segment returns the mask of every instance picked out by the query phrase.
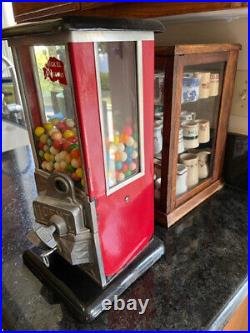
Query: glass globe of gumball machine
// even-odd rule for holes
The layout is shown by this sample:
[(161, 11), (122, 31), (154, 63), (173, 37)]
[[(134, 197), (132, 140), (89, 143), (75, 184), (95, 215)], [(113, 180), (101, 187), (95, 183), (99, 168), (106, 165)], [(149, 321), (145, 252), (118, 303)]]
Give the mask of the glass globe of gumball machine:
[(165, 246), (154, 234), (153, 136), (154, 31), (162, 31), (162, 26), (158, 21), (118, 20), (76, 17), (66, 18), (18, 25), (3, 30), (3, 38), (8, 40), (12, 49), (21, 91), (35, 164), (35, 178), (38, 194), (33, 203), (34, 215), (38, 226), (29, 235), (35, 246), (24, 253), (24, 261), (37, 277), (56, 291), (80, 320), (92, 320), (103, 310), (102, 301), (119, 295), (163, 255)]

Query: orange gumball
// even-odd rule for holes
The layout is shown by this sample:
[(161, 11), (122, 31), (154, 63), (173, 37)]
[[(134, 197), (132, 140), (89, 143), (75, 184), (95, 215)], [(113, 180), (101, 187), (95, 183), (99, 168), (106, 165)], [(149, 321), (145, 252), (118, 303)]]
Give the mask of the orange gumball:
[(79, 149), (73, 149), (70, 153), (70, 155), (72, 159), (75, 158), (79, 158), (80, 156), (80, 154)]
[(115, 155), (115, 159), (116, 161), (120, 161), (122, 158), (121, 152), (116, 152)]

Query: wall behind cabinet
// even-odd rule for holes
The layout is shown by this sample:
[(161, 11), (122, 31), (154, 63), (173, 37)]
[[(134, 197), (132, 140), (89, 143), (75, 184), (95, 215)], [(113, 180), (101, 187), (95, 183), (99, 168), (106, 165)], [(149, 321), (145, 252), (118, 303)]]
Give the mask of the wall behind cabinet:
[(216, 19), (209, 16), (193, 15), (192, 17), (184, 16), (177, 18), (163, 19), (163, 22), (166, 26), (166, 31), (161, 34), (156, 34), (156, 45), (163, 46), (168, 44), (193, 43), (221, 43), (225, 42), (232, 43), (238, 43), (242, 44), (242, 49), (240, 52), (236, 77), (235, 88), (229, 126), (229, 131), (235, 133), (248, 134), (248, 107), (247, 98), (248, 76), (248, 51), (247, 46), (248, 36), (247, 19), (246, 15), (239, 17), (234, 14), (233, 16), (227, 15), (224, 19), (222, 14)]

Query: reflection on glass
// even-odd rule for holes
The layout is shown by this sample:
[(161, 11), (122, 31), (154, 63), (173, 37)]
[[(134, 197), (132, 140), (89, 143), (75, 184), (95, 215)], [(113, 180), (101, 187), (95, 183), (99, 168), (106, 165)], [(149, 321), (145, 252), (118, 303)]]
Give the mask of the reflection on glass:
[(135, 42), (105, 42), (97, 44), (98, 52), (98, 60), (100, 75), (100, 83), (102, 108), (103, 132), (105, 140), (106, 166), (108, 185), (110, 188), (122, 182), (138, 173), (140, 169), (139, 150), (139, 136), (137, 90), (137, 79), (136, 74), (137, 70), (136, 57), (136, 46)]
[(76, 185), (80, 188), (84, 188), (84, 172), (80, 154), (80, 147), (73, 109), (73, 102), (68, 80), (67, 69), (65, 65), (65, 46), (34, 46), (32, 50), (35, 56), (35, 66), (34, 70), (37, 78), (37, 90), (40, 97), (41, 115), (42, 122), (34, 130), (34, 134), (38, 158), (40, 166), (44, 171), (51, 172), (61, 172), (69, 175)]
[(177, 172), (176, 193), (177, 197), (192, 189), (203, 181), (210, 177), (212, 173), (217, 125), (219, 112), (221, 95), (225, 63), (213, 63), (200, 65), (186, 66), (184, 69), (181, 103), (180, 125), (178, 147), (178, 163)]

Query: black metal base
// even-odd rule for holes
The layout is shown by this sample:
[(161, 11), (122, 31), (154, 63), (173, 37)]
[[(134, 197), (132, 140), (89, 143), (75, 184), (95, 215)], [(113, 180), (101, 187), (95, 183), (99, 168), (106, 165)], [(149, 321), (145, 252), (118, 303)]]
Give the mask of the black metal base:
[(114, 295), (119, 296), (137, 279), (155, 263), (164, 253), (164, 244), (155, 236), (146, 248), (104, 289), (99, 286), (86, 274), (78, 266), (72, 266), (65, 261), (62, 257), (55, 252), (50, 257), (51, 267), (47, 268), (40, 259), (38, 248), (33, 248), (24, 252), (23, 257), (24, 262), (35, 275), (46, 285), (52, 289), (67, 306), (74, 316), (81, 321), (91, 321), (97, 317), (103, 310), (102, 303), (104, 299), (114, 300)]

